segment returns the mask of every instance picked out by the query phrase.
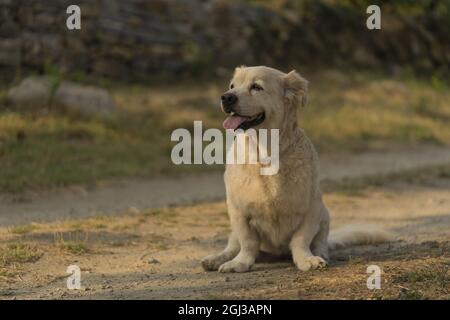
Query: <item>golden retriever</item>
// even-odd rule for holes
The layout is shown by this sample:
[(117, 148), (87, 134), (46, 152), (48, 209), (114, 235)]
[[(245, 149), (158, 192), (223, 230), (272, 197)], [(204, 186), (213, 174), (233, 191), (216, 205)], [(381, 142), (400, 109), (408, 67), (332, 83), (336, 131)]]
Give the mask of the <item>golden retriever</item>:
[(273, 175), (261, 175), (259, 169), (262, 164), (227, 164), (224, 176), (226, 188), (228, 212), (232, 231), (226, 247), (222, 252), (205, 257), (202, 261), (202, 265), (205, 270), (218, 270), (222, 272), (245, 272), (250, 270), (260, 252), (265, 252), (275, 256), (291, 254), (294, 262), (301, 272), (326, 266), (329, 258), (328, 249), (353, 244), (364, 244), (387, 241), (391, 238), (389, 234), (379, 229), (359, 226), (347, 228), (336, 233), (329, 240), (329, 213), (323, 202), (319, 182), (318, 156), (312, 143), (303, 130), (298, 127), (297, 110), (306, 103), (308, 82), (295, 71), (284, 73), (278, 70), (263, 66), (236, 68), (228, 90), (221, 98), (223, 111), (229, 115), (224, 122), (225, 129), (279, 129), (279, 172)]

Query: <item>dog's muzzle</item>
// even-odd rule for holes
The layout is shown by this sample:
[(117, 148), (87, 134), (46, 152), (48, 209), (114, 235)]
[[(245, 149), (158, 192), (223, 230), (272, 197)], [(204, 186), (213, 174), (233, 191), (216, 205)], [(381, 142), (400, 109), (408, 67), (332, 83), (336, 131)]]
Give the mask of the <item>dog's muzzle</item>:
[(235, 94), (231, 93), (225, 93), (225, 94), (221, 96), (221, 104), (223, 111), (227, 113), (231, 113), (233, 111), (233, 107), (237, 104), (238, 100), (238, 98)]

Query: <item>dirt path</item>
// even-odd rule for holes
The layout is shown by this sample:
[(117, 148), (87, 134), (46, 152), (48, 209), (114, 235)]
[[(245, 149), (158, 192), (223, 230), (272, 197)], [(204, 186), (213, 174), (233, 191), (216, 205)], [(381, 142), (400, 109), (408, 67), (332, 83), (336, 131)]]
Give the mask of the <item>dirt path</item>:
[[(116, 182), (105, 187), (89, 190), (79, 187), (70, 188), (62, 191), (37, 194), (27, 194), (23, 196), (14, 196), (0, 195), (0, 226), (14, 225), (35, 222), (53, 221), (68, 218), (79, 218), (98, 215), (113, 215), (124, 211), (131, 207), (139, 209), (156, 208), (165, 206), (222, 200), (225, 195), (222, 173), (189, 175), (179, 178), (170, 178), (146, 180), (139, 180)], [(426, 146), (421, 146), (415, 148), (403, 150), (399, 149), (389, 152), (372, 152), (349, 156), (330, 156), (321, 158), (321, 173), (322, 179), (338, 179), (346, 177), (357, 177), (382, 173), (389, 173), (407, 169), (450, 163), (450, 148)]]
[[(301, 273), (288, 261), (257, 263), (249, 274), (226, 274), (202, 271), (199, 261), (203, 257), (224, 247), (229, 230), (223, 187), (221, 173), (176, 179), (127, 182), (91, 191), (75, 190), (38, 196), (30, 202), (14, 203), (3, 199), (0, 220), (0, 299), (236, 299), (420, 299), (427, 298), (450, 299), (450, 178), (447, 173), (431, 175), (428, 179), (402, 179), (401, 175), (377, 187), (361, 186), (357, 194), (344, 192), (338, 187), (331, 187), (324, 197), (332, 216), (332, 229), (351, 223), (371, 223), (380, 225), (396, 234), (396, 242), (374, 246), (359, 246), (333, 252), (329, 267), (324, 270)], [(374, 153), (345, 157), (329, 157), (322, 160), (322, 177), (331, 180), (413, 169), (424, 167), (450, 163), (450, 149), (422, 147), (417, 149), (390, 153)], [(69, 290), (66, 286), (66, 268), (71, 265), (80, 266), (82, 290)], [(369, 265), (378, 265), (382, 271), (382, 286), (380, 290), (369, 290), (366, 285), (368, 275), (366, 270)], [(177, 206), (157, 209), (166, 205), (208, 201), (204, 204)], [(21, 224), (35, 220), (52, 221), (12, 227), (6, 226), (16, 223)], [(123, 211), (131, 205), (137, 209)]]
[[(225, 205), (223, 201), (209, 204), (145, 211), (126, 216), (101, 217), (60, 223), (34, 225), (32, 230), (0, 229), (0, 246), (13, 246), (19, 243), (27, 244), (26, 256), (37, 256), (28, 263), (11, 264), (0, 270), (0, 299), (199, 299), (227, 298), (240, 299), (416, 299), (429, 298), (450, 299), (450, 178), (441, 178), (424, 184), (394, 182), (382, 188), (365, 188), (360, 196), (332, 192), (325, 195), (325, 201), (332, 213), (332, 229), (350, 223), (360, 222), (380, 224), (398, 235), (396, 242), (375, 246), (361, 246), (333, 252), (330, 266), (324, 270), (301, 273), (288, 261), (256, 264), (252, 272), (244, 274), (223, 274), (216, 272), (205, 272), (201, 269), (199, 261), (203, 256), (222, 249), (229, 231)], [(82, 290), (67, 290), (65, 268), (74, 264), (81, 268)], [(369, 290), (366, 286), (367, 275), (366, 268), (370, 265), (378, 265), (383, 272), (381, 290)], [(7, 258), (12, 254), (3, 253)]]

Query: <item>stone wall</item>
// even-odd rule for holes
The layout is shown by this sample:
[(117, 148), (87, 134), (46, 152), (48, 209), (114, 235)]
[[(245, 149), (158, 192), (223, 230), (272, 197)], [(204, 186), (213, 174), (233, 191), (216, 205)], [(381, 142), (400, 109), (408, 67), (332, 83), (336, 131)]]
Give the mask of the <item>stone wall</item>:
[[(365, 9), (345, 12), (345, 7), (333, 11), (320, 1), (308, 1), (300, 8), (287, 5), (272, 9), (239, 1), (200, 0), (0, 0), (0, 73), (4, 77), (15, 77), (31, 71), (44, 73), (53, 67), (66, 74), (93, 74), (97, 76), (125, 80), (140, 80), (155, 76), (174, 75), (196, 76), (206, 71), (220, 73), (226, 68), (242, 64), (297, 65), (318, 63), (323, 66), (353, 64), (372, 67), (381, 66), (391, 68), (408, 65), (421, 71), (442, 69), (450, 63), (450, 55), (448, 49), (448, 34), (435, 33), (429, 29), (430, 21), (423, 26), (412, 21), (396, 20), (396, 15), (383, 14), (384, 32), (375, 31), (371, 32), (365, 29)], [(66, 7), (72, 3), (81, 6), (82, 29), (70, 31), (66, 28)]]

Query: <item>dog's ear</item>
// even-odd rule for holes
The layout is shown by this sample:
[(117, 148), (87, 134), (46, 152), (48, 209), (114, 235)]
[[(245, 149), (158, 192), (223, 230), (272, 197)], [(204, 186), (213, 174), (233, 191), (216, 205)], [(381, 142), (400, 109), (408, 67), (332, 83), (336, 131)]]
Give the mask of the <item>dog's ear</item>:
[(285, 96), (289, 101), (295, 105), (302, 104), (300, 105), (305, 106), (307, 101), (307, 97), (308, 81), (301, 76), (294, 70), (293, 70), (283, 77), (283, 81), (285, 90)]
[(242, 69), (245, 69), (247, 67), (245, 65), (241, 65), (241, 66), (236, 67), (234, 71), (235, 75), (236, 73), (237, 72)]

